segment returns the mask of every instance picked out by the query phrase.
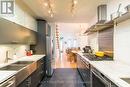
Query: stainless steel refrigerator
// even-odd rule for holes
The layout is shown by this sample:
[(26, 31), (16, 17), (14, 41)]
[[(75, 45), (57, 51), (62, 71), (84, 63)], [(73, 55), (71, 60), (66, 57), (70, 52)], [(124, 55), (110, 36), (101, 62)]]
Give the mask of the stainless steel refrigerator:
[(53, 46), (53, 39), (50, 37), (52, 37), (51, 32), (51, 26), (44, 20), (37, 20), (37, 25), (38, 27), (37, 28), (38, 30), (36, 34), (37, 34), (37, 41), (36, 45), (30, 47), (32, 51), (33, 49), (35, 55), (36, 54), (45, 54), (46, 55), (44, 59), (45, 65), (44, 66), (45, 70), (44, 71), (46, 76), (52, 76), (53, 72), (53, 65), (52, 67), (53, 59), (53, 49), (54, 51)]
[(47, 26), (47, 30), (46, 37), (46, 75), (48, 76), (52, 76), (53, 72), (53, 64), (52, 66), (53, 62), (53, 43), (51, 35), (51, 28), (48, 24)]

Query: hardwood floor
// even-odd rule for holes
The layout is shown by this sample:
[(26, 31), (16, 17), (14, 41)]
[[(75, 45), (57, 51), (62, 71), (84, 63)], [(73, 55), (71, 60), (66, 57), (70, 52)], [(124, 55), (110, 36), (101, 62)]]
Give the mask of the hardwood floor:
[(69, 63), (71, 62), (67, 61), (67, 57), (66, 54), (63, 54), (59, 56), (61, 57), (56, 59), (56, 60), (54, 73), (52, 77), (50, 78), (46, 78), (42, 83), (40, 87), (84, 87), (84, 86), (81, 79), (79, 74), (77, 70), (77, 64), (75, 63)]
[(73, 62), (70, 62), (68, 59), (68, 57), (66, 53), (61, 53), (59, 57), (57, 57), (55, 64), (55, 68), (77, 68), (77, 63)]

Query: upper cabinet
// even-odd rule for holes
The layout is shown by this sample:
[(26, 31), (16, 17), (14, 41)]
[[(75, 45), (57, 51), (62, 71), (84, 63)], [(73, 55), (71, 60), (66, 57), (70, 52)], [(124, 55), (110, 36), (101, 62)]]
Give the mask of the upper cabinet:
[(15, 9), (13, 10), (15, 10), (13, 15), (4, 15), (0, 14), (0, 17), (13, 22), (27, 28), (31, 30), (37, 31), (37, 23), (34, 17), (33, 17), (31, 12), (29, 8), (20, 0), (16, 0), (15, 3)]
[(1, 17), (0, 22), (0, 38), (1, 36), (0, 40), (0, 44), (35, 44), (36, 43), (36, 39), (35, 34), (36, 32), (26, 28), (13, 22), (9, 21), (5, 19), (2, 19)]

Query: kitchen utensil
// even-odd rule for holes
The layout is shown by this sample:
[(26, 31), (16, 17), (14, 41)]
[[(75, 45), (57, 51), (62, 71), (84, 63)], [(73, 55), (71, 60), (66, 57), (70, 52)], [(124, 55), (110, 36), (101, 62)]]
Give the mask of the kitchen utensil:
[(113, 51), (104, 51), (104, 55), (109, 56), (109, 57), (113, 58)]
[(122, 12), (120, 10), (122, 4), (120, 3), (116, 12), (113, 13), (109, 16), (111, 16), (111, 20), (115, 19), (116, 18), (121, 16), (122, 14)]
[(28, 50), (27, 52), (26, 50), (26, 56), (32, 56), (32, 50)]
[(115, 12), (111, 14), (111, 20), (115, 20), (114, 19), (121, 16), (122, 14), (122, 12)]
[(118, 14), (120, 11), (120, 9), (122, 4), (120, 3), (118, 7), (117, 12)]
[(99, 57), (104, 57), (104, 52), (100, 51), (96, 52), (95, 51), (95, 55)]
[(84, 53), (92, 53), (92, 50), (90, 46), (85, 46), (83, 49)]

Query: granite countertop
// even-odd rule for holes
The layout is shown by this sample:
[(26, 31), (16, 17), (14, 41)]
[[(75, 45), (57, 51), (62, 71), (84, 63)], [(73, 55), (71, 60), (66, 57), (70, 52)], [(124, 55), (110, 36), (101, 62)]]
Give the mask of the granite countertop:
[[(16, 60), (15, 60), (8, 64), (7, 63), (5, 64), (0, 64), (0, 67), (3, 67), (11, 64), (12, 63), (19, 61), (37, 61), (45, 56), (46, 55), (34, 55), (32, 56), (28, 56), (22, 57)], [(18, 71), (14, 71), (10, 70), (12, 71), (4, 70), (0, 70), (0, 83), (4, 82), (6, 80), (15, 75)]]
[(119, 78), (130, 78), (130, 64), (122, 63), (124, 62), (114, 60), (112, 61), (91, 61), (84, 57), (82, 52), (77, 52), (78, 55), (79, 53), (79, 55), (93, 66), (103, 74), (114, 83), (118, 86), (121, 87), (130, 87), (130, 84), (129, 84), (121, 79)]

